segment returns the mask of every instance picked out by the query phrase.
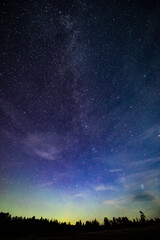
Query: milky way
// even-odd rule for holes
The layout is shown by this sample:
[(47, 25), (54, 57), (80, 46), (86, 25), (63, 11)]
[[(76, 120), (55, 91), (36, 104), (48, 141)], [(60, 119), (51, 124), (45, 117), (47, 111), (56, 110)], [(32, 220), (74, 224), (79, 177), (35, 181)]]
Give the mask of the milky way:
[(1, 17), (0, 50), (1, 56), (0, 81), (0, 211), (9, 212), (13, 215), (55, 218), (62, 221), (88, 220), (95, 218), (102, 222), (103, 217), (123, 216), (134, 217), (139, 216), (139, 210), (144, 211), (147, 217), (155, 217), (160, 215), (160, 91), (160, 1), (121, 1), (97, 0), (89, 1), (85, 0), (53, 1), (49, 0), (39, 1), (27, 1), (1, 1)]

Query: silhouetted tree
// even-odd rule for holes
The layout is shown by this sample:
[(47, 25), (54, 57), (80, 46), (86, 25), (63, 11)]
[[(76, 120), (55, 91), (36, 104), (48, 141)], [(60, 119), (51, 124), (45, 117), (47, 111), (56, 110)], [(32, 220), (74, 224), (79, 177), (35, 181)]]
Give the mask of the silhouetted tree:
[(146, 226), (151, 225), (160, 224), (160, 218), (150, 219), (152, 220), (147, 220), (143, 212), (141, 210), (140, 213), (140, 219), (133, 219), (133, 221), (130, 220), (126, 217), (121, 217), (115, 218), (114, 216), (112, 220), (109, 220), (106, 216), (104, 219), (104, 224), (103, 226), (99, 224), (99, 223), (96, 219), (82, 224), (81, 220), (79, 220), (74, 226), (70, 223), (63, 222), (61, 223), (56, 220), (49, 220), (45, 218), (36, 219), (34, 215), (32, 218), (12, 217), (9, 213), (5, 213), (1, 212), (0, 215), (0, 230), (1, 228), (0, 234), (3, 235), (11, 237), (24, 236), (28, 235), (29, 234), (36, 234), (51, 235), (55, 234), (58, 235), (65, 234), (63, 235), (72, 234), (76, 232), (88, 231), (86, 232), (93, 231), (98, 231), (106, 229), (112, 229), (124, 227), (128, 227), (133, 226), (133, 227), (142, 226)]
[(0, 221), (2, 222), (6, 221), (10, 221), (11, 219), (11, 215), (9, 213), (5, 213), (1, 212), (0, 215)]
[(107, 230), (110, 226), (110, 223), (107, 217), (105, 217), (104, 220), (104, 225)]
[(146, 221), (146, 217), (142, 211), (140, 211), (140, 221), (144, 223)]

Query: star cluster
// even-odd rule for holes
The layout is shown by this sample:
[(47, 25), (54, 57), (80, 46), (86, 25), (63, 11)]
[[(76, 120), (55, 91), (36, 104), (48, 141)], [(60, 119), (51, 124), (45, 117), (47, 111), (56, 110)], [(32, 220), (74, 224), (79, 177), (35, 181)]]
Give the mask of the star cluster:
[(1, 55), (0, 80), (0, 137), (0, 211), (7, 211), (14, 215), (30, 216), (54, 218), (73, 222), (80, 219), (84, 220), (96, 218), (102, 222), (104, 216), (112, 217), (125, 215), (131, 218), (137, 216), (139, 210), (144, 211), (149, 218), (159, 216), (160, 198), (160, 124), (160, 70), (159, 66), (160, 58), (159, 28), (160, 20), (160, 4), (157, 0), (143, 2), (135, 0), (93, 1), (80, 0), (76, 1), (56, 0), (34, 1), (1, 1), (0, 27), (1, 31), (0, 51)]

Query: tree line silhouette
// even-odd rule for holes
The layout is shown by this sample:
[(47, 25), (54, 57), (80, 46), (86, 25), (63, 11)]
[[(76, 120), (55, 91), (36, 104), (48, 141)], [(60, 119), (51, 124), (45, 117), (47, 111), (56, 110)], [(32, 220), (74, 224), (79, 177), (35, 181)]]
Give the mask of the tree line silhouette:
[(1, 235), (6, 236), (24, 236), (33, 234), (40, 235), (66, 235), (75, 234), (80, 232), (101, 231), (110, 230), (120, 228), (126, 228), (139, 227), (160, 224), (160, 218), (157, 218), (148, 220), (142, 211), (140, 211), (140, 218), (135, 218), (137, 219), (130, 220), (126, 217), (120, 217), (111, 219), (111, 220), (106, 217), (104, 219), (104, 223), (100, 224), (96, 219), (91, 221), (87, 221), (83, 224), (81, 220), (77, 221), (75, 225), (73, 225), (69, 222), (70, 223), (62, 222), (58, 222), (58, 220), (51, 220), (44, 218), (36, 219), (34, 215), (32, 218), (18, 217), (11, 217), (10, 213), (6, 213), (0, 212), (0, 227)]

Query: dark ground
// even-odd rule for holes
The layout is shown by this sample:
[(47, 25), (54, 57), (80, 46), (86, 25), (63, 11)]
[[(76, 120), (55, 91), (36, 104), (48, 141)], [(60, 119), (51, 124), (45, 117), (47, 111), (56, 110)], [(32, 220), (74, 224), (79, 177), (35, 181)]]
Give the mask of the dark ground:
[(106, 240), (139, 240), (158, 239), (160, 235), (160, 225), (155, 225), (157, 226), (152, 226), (141, 228), (128, 229), (112, 230), (100, 232), (80, 233), (76, 235), (71, 236), (47, 237), (41, 237), (34, 235), (28, 237), (12, 238), (1, 238), (1, 240), (7, 239), (8, 240), (54, 240)]

